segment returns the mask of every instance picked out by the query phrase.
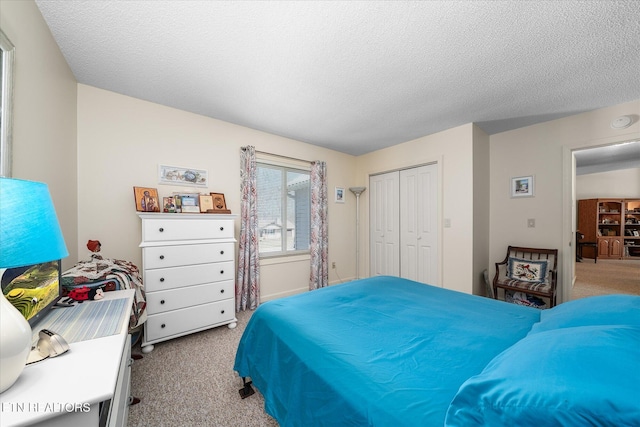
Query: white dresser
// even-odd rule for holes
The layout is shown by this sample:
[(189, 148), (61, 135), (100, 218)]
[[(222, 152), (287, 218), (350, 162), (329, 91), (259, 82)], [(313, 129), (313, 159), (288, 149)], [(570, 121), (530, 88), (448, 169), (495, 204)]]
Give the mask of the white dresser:
[(153, 344), (222, 325), (233, 328), (238, 324), (235, 315), (235, 253), (234, 222), (236, 215), (210, 214), (148, 213), (138, 213), (142, 221), (142, 239), (143, 281), (146, 293), (148, 319), (145, 323), (142, 350), (145, 354), (153, 350)]

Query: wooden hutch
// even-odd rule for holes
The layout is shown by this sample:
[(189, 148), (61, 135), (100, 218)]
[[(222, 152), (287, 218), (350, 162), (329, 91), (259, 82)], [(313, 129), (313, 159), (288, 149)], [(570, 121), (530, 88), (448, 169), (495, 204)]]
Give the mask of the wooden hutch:
[(596, 242), (596, 247), (584, 247), (582, 256), (588, 258), (594, 258), (596, 249), (598, 258), (609, 259), (640, 259), (640, 199), (587, 199), (578, 201), (578, 219), (577, 230), (584, 235), (583, 242)]

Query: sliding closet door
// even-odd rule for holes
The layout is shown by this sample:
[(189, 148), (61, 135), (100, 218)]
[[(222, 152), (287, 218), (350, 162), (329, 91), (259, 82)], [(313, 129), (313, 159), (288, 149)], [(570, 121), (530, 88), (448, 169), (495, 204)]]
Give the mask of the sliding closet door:
[(437, 215), (437, 164), (433, 164), (400, 171), (400, 255), (401, 277), (438, 286), (438, 253), (437, 246), (438, 242)]
[(399, 226), (399, 176), (398, 171), (370, 177), (370, 257), (370, 276), (383, 275), (400, 276)]

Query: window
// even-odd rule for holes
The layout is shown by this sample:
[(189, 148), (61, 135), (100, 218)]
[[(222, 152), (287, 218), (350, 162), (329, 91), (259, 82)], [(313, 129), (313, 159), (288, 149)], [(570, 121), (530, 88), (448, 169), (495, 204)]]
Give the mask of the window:
[(289, 167), (257, 162), (258, 219), (259, 237), (259, 251), (261, 255), (281, 255), (309, 251), (310, 229), (310, 171)]

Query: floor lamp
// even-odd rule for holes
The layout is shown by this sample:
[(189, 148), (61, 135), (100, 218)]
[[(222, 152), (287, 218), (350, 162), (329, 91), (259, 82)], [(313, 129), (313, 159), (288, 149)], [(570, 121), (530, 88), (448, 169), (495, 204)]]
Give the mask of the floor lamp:
[(359, 279), (359, 215), (359, 198), (362, 193), (366, 190), (366, 187), (352, 187), (348, 189), (356, 196), (356, 279)]

